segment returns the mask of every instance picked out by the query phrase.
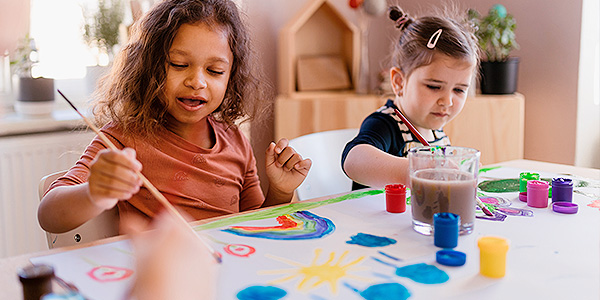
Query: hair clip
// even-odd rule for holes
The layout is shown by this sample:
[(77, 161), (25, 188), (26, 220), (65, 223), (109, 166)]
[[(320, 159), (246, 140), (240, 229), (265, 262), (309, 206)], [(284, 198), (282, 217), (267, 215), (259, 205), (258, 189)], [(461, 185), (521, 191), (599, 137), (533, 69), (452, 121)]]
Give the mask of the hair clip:
[(429, 40), (427, 44), (427, 48), (431, 49), (435, 48), (436, 45), (442, 33), (442, 29), (438, 29), (437, 31), (433, 33)]
[(396, 27), (397, 28), (401, 30), (405, 29), (404, 28), (404, 27), (409, 20), (408, 15), (403, 13), (401, 17), (400, 17), (395, 21)]

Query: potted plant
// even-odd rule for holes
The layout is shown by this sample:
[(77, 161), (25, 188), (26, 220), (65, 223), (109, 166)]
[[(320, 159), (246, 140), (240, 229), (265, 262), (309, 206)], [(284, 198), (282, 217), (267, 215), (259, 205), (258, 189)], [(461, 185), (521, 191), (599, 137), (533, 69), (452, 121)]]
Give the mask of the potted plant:
[(108, 67), (112, 61), (114, 56), (115, 48), (120, 42), (120, 28), (124, 18), (124, 6), (122, 0), (99, 0), (97, 10), (93, 14), (87, 13), (83, 36), (84, 40), (88, 46), (96, 52), (96, 65), (87, 67), (86, 83), (89, 93), (95, 89), (97, 80), (108, 71)]
[(98, 0), (98, 10), (93, 14), (87, 16), (84, 26), (84, 32), (83, 36), (86, 43), (93, 48), (98, 48), (99, 52), (107, 54), (110, 60), (112, 59), (115, 46), (119, 44), (119, 37), (120, 27), (123, 21), (124, 15), (124, 6), (121, 0)]
[(483, 55), (480, 69), (481, 75), (480, 86), (482, 94), (511, 94), (516, 92), (517, 84), (519, 58), (509, 56), (512, 50), (518, 49), (515, 33), (516, 21), (512, 15), (508, 14), (506, 9), (503, 5), (497, 4), (491, 7), (487, 16), (483, 16), (473, 9), (468, 9), (468, 17), (476, 29), (475, 33), (478, 38), (478, 42)]
[(14, 107), (17, 112), (29, 115), (36, 115), (47, 114), (52, 111), (54, 98), (54, 78), (34, 77), (32, 71), (33, 68), (37, 62), (37, 49), (34, 40), (27, 35), (19, 44), (15, 52), (14, 58), (11, 62), (12, 72), (18, 77), (17, 100)]

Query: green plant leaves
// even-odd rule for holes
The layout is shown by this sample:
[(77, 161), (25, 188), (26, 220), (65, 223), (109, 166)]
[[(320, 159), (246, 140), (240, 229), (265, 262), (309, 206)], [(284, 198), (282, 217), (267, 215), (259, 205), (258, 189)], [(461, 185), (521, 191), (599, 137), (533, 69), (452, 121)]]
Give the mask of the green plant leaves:
[(475, 34), (478, 39), (478, 43), (485, 56), (483, 59), (491, 62), (507, 60), (511, 51), (519, 48), (516, 40), (516, 36), (514, 32), (516, 28), (516, 21), (513, 16), (507, 13), (503, 5), (495, 5), (489, 10), (488, 15), (484, 16), (480, 15), (475, 9), (468, 9), (468, 20), (477, 28)]

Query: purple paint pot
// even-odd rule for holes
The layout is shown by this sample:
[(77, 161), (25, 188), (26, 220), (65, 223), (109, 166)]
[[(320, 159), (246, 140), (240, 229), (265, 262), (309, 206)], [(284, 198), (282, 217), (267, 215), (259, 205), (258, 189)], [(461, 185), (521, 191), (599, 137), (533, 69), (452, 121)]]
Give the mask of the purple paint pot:
[(540, 208), (546, 208), (548, 205), (548, 199), (549, 185), (547, 182), (539, 180), (528, 180), (527, 183), (527, 205), (531, 207)]
[(572, 202), (573, 190), (573, 183), (571, 179), (565, 178), (552, 178), (552, 203), (561, 201), (568, 202)]

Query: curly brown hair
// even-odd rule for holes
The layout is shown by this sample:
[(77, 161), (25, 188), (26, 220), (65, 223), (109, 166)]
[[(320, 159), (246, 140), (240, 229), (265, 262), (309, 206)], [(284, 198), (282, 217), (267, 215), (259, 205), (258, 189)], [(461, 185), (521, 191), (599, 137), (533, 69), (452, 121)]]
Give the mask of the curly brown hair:
[(97, 123), (101, 126), (112, 121), (122, 128), (125, 135), (131, 136), (135, 134), (151, 137), (157, 128), (165, 125), (168, 116), (163, 90), (165, 84), (168, 65), (169, 49), (181, 25), (189, 23), (202, 23), (214, 28), (220, 27), (226, 30), (230, 47), (233, 54), (233, 62), (226, 93), (223, 102), (212, 114), (216, 119), (231, 126), (239, 119), (251, 120), (262, 111), (269, 109), (266, 101), (265, 92), (259, 85), (262, 79), (262, 73), (257, 67), (257, 61), (254, 56), (248, 31), (240, 16), (237, 6), (231, 0), (166, 0), (158, 3), (134, 25), (129, 43), (121, 50), (115, 60), (110, 73), (101, 80), (98, 88), (94, 94), (93, 112)]

